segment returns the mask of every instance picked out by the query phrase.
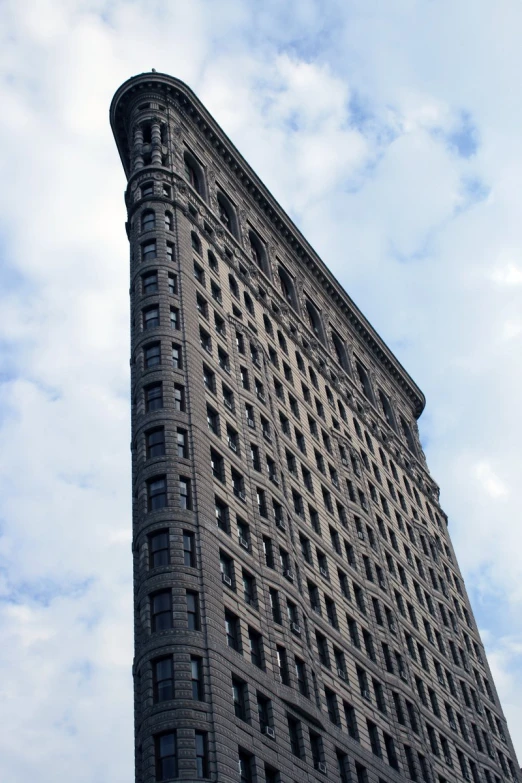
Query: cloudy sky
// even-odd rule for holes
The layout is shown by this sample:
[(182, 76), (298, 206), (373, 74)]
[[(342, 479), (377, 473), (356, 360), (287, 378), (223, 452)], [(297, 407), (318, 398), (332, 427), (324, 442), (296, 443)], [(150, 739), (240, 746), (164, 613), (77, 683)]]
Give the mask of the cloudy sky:
[(129, 76), (155, 68), (188, 82), (425, 392), (428, 404), (419, 424), (432, 473), (442, 488), (441, 497), (516, 747), (522, 756), (522, 540), (517, 491), (521, 476), (522, 219), (522, 102), (520, 96), (522, 6), (515, 0), (96, 0), (4, 0), (0, 5), (0, 698), (0, 780), (4, 783), (49, 783), (69, 779), (82, 783), (129, 783), (132, 777), (130, 482), (128, 372), (128, 265), (123, 197), (125, 181), (107, 118), (114, 90)]

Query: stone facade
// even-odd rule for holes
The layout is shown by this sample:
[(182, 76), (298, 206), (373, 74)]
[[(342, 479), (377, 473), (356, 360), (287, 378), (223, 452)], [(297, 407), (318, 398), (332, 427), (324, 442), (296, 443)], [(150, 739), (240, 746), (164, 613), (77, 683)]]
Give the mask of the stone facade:
[(222, 783), (332, 781), (366, 783), (522, 780), (506, 724), (450, 540), (437, 486), (428, 472), (415, 421), (424, 407), (424, 396), (190, 89), (174, 78), (152, 72), (131, 79), (119, 88), (111, 105), (111, 123), (128, 181), (126, 196), (130, 248), (134, 594), (136, 783), (209, 778)]

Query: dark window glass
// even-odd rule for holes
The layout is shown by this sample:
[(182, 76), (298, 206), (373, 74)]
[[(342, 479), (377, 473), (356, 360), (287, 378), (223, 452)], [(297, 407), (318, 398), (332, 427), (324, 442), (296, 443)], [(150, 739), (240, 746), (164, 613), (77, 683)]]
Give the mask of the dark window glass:
[(156, 780), (159, 781), (169, 780), (178, 776), (177, 751), (176, 735), (173, 731), (172, 733), (164, 734), (156, 737), (155, 747), (156, 755)]
[(172, 629), (172, 595), (170, 590), (165, 590), (160, 592), (156, 593), (151, 596), (151, 625), (152, 631), (158, 631)]
[(156, 703), (172, 699), (174, 698), (173, 662), (171, 657), (167, 657), (153, 662), (154, 698)]

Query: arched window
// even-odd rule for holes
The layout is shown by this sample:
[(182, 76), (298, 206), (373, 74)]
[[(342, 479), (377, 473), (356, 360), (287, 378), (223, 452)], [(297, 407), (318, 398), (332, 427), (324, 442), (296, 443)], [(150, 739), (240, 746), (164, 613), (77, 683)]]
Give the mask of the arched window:
[(392, 428), (396, 430), (396, 424), (390, 402), (388, 398), (381, 389), (378, 389), (378, 393), (379, 401), (385, 417), (388, 423)]
[(315, 334), (319, 339), (323, 340), (324, 336), (323, 333), (323, 329), (321, 319), (319, 312), (312, 303), (309, 299), (306, 299), (306, 309), (311, 327)]
[(267, 261), (266, 250), (261, 240), (253, 230), (249, 230), (250, 255), (252, 259), (258, 268), (266, 274), (267, 274)]
[(191, 244), (193, 249), (199, 254), (201, 254), (201, 243), (199, 239), (199, 238), (195, 232), (191, 232)]
[(336, 332), (332, 330), (331, 333), (331, 337), (334, 348), (339, 365), (347, 372), (349, 371), (349, 366), (348, 359), (345, 347), (340, 337)]
[(357, 375), (359, 379), (361, 388), (364, 394), (369, 401), (373, 403), (373, 394), (368, 374), (364, 367), (363, 367), (359, 361), (356, 361), (356, 367)]
[(408, 445), (408, 447), (415, 455), (416, 451), (415, 441), (411, 429), (409, 425), (401, 415), (400, 419), (401, 427)]
[(148, 209), (143, 212), (141, 218), (141, 231), (143, 232), (155, 229), (155, 211)]
[(278, 271), (282, 293), (286, 301), (297, 311), (297, 299), (294, 282), (292, 278), (286, 269), (280, 265)]
[(169, 231), (173, 231), (173, 215), (170, 211), (166, 211), (165, 214), (165, 229)]
[(235, 211), (229, 199), (223, 192), (219, 191), (217, 194), (219, 217), (222, 224), (238, 239), (237, 223)]
[(185, 178), (189, 183), (198, 193), (200, 195), (204, 197), (203, 173), (201, 167), (193, 155), (189, 151), (184, 151), (184, 166)]
[(239, 299), (239, 291), (238, 287), (237, 282), (233, 276), (229, 274), (229, 284), (230, 290), (233, 296)]

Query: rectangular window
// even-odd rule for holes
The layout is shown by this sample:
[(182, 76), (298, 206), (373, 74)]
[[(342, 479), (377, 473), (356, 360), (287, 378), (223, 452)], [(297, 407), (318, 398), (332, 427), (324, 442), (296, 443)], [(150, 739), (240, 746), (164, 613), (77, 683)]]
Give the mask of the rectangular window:
[(299, 721), (289, 715), (287, 715), (289, 738), (291, 750), (294, 755), (301, 759), (303, 756), (300, 740), (301, 725)]
[(155, 737), (156, 780), (159, 781), (169, 780), (178, 777), (177, 748), (176, 737), (175, 732), (164, 734)]
[(232, 681), (232, 694), (235, 716), (245, 722), (247, 718), (246, 705), (246, 698), (247, 686), (245, 682), (233, 676)]
[(153, 632), (171, 629), (173, 621), (172, 608), (172, 595), (171, 590), (163, 590), (152, 595), (150, 599), (151, 603), (151, 629)]
[(144, 391), (145, 399), (145, 411), (149, 412), (163, 408), (163, 391), (161, 382), (156, 382), (158, 383), (151, 384), (145, 387)]
[(161, 349), (159, 341), (154, 343), (150, 343), (144, 346), (143, 350), (144, 354), (144, 365), (147, 370), (153, 367), (161, 365)]
[(168, 531), (164, 530), (149, 534), (148, 540), (149, 544), (149, 567), (153, 568), (170, 564), (169, 545), (169, 536)]
[(174, 369), (182, 369), (182, 351), (181, 346), (173, 343), (172, 346), (172, 363)]
[(157, 703), (173, 699), (174, 695), (173, 662), (172, 657), (166, 657), (153, 662), (154, 701)]
[(196, 764), (197, 776), (199, 778), (208, 778), (208, 748), (207, 733), (205, 732), (195, 731)]
[(177, 428), (177, 456), (180, 458), (188, 458), (188, 445), (187, 430)]
[(227, 640), (227, 645), (238, 652), (241, 652), (241, 646), (240, 629), (239, 618), (228, 611), (225, 611), (225, 629)]
[(191, 656), (191, 673), (192, 695), (193, 700), (202, 701), (204, 700), (204, 690), (203, 673), (202, 658), (195, 656)]
[(200, 630), (199, 596), (197, 592), (186, 590), (187, 616), (187, 624), (188, 630)]
[(179, 502), (180, 508), (186, 510), (190, 510), (192, 506), (191, 495), (191, 486), (190, 479), (180, 476), (179, 479)]
[(161, 476), (147, 480), (147, 496), (148, 510), (151, 511), (161, 510), (167, 506), (167, 495), (166, 476)]
[(183, 531), (183, 543), (184, 565), (187, 567), (196, 567), (195, 537), (193, 532), (187, 531)]

